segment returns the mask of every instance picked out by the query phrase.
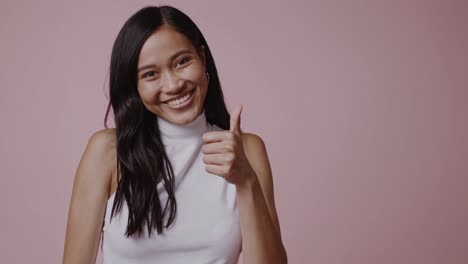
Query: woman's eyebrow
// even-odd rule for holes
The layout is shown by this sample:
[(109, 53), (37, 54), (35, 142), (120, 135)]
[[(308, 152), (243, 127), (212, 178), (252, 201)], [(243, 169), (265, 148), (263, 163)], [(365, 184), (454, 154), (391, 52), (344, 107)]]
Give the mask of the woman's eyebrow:
[[(171, 61), (175, 59), (177, 57), (183, 54), (189, 53), (193, 53), (190, 50), (186, 49), (182, 50), (181, 50), (172, 55), (170, 58)], [(154, 64), (150, 64), (148, 65), (142, 66), (138, 68), (137, 73), (143, 70), (149, 68), (157, 66)]]

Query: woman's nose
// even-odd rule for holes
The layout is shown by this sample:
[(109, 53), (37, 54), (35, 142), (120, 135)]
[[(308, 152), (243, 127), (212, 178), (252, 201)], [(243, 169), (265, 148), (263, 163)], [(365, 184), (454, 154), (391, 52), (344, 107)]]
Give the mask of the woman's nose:
[(164, 76), (164, 91), (167, 93), (172, 93), (176, 94), (180, 92), (182, 90), (183, 86), (183, 81), (178, 74), (172, 71), (168, 71)]

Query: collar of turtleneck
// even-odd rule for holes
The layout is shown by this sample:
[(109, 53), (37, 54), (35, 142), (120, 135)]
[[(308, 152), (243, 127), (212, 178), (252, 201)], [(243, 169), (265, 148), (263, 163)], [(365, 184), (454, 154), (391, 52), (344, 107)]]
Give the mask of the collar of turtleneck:
[(204, 109), (202, 112), (196, 119), (189, 123), (184, 125), (180, 125), (171, 123), (157, 116), (157, 120), (161, 136), (168, 138), (176, 138), (196, 136), (200, 136), (208, 130), (208, 124), (206, 120)]

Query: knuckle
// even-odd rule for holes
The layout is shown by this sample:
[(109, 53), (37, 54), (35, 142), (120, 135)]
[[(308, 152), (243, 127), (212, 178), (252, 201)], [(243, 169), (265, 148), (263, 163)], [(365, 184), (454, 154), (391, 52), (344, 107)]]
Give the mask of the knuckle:
[(234, 155), (231, 153), (227, 153), (225, 158), (227, 162), (232, 163), (232, 162), (234, 159)]
[(232, 140), (234, 140), (235, 136), (234, 133), (230, 132), (227, 134), (227, 139)]
[(225, 149), (229, 152), (235, 151), (234, 150), (234, 145), (230, 144), (226, 144), (228, 145), (225, 145)]

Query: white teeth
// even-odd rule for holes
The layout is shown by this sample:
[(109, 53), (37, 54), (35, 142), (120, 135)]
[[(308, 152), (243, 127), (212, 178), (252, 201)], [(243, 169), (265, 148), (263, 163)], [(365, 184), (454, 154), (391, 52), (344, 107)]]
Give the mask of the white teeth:
[(172, 105), (178, 105), (184, 102), (189, 99), (192, 93), (191, 91), (190, 93), (189, 93), (183, 97), (175, 100), (169, 101), (168, 100), (167, 104)]

